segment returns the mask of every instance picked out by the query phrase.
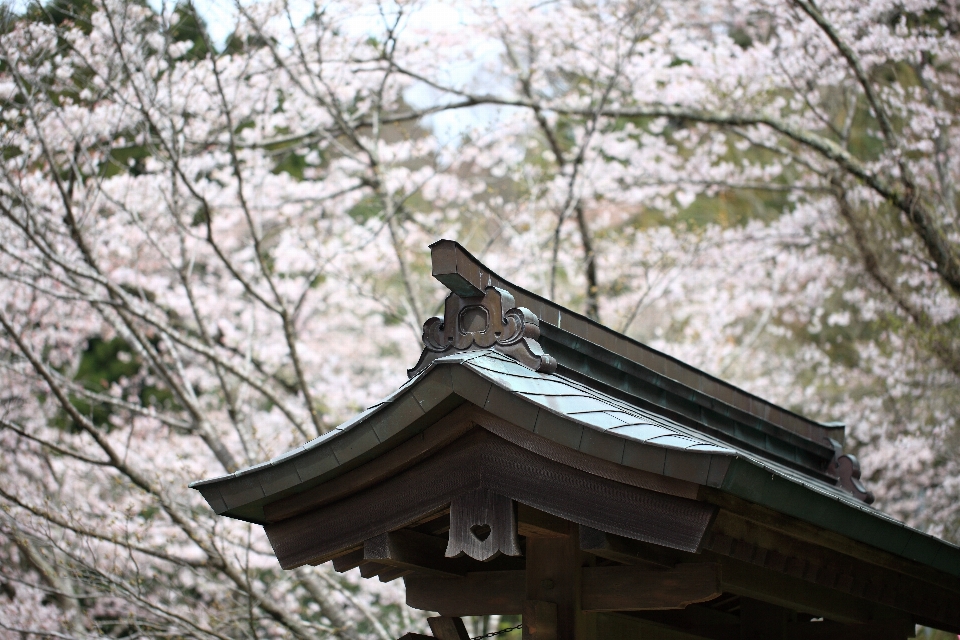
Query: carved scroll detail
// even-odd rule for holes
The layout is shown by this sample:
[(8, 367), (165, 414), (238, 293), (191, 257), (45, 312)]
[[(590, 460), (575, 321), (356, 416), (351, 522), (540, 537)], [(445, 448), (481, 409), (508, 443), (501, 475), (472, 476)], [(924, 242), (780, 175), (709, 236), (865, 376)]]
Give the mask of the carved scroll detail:
[(521, 552), (518, 545), (516, 516), (513, 501), (506, 497), (483, 489), (479, 489), (458, 496), (451, 501), (449, 538), (445, 556), (451, 558), (466, 555), (477, 560), (484, 561), (490, 560), (501, 554), (512, 556), (520, 556)]
[(866, 488), (860, 479), (861, 475), (860, 463), (855, 455), (843, 453), (841, 445), (836, 440), (830, 440), (835, 452), (834, 457), (827, 469), (827, 473), (838, 478), (837, 485), (858, 499), (868, 504), (872, 504), (875, 499), (874, 494)]
[(407, 373), (412, 377), (424, 370), (433, 360), (453, 352), (480, 349), (492, 349), (509, 356), (531, 369), (548, 373), (555, 371), (557, 364), (556, 360), (545, 353), (537, 340), (540, 335), (539, 318), (527, 308), (515, 306), (515, 300), (509, 292), (495, 287), (488, 287), (483, 296), (463, 297), (453, 292), (446, 298), (443, 318), (435, 317), (428, 319), (423, 325), (423, 337), (424, 349), (416, 366)]

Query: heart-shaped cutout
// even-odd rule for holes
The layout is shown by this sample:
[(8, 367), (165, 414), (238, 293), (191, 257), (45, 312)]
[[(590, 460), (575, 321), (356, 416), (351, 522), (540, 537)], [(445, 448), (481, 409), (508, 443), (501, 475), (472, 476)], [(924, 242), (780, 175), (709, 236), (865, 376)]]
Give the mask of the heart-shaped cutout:
[(481, 542), (485, 541), (489, 536), (491, 532), (491, 527), (486, 524), (479, 524), (471, 527), (470, 532)]

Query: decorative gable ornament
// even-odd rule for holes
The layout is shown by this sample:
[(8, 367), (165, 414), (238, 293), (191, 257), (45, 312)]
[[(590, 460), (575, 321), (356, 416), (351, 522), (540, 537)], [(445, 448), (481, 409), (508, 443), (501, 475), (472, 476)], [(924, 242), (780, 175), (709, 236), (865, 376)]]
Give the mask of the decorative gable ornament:
[(492, 349), (513, 358), (530, 369), (544, 373), (553, 373), (558, 365), (556, 359), (545, 353), (537, 340), (540, 336), (539, 318), (526, 307), (517, 307), (514, 298), (509, 292), (489, 285), (482, 296), (462, 296), (456, 293), (449, 294), (445, 301), (443, 318), (433, 316), (423, 324), (423, 339), (424, 347), (417, 365), (408, 371), (408, 376), (412, 378), (424, 370), (436, 359), (457, 352), (481, 349)]

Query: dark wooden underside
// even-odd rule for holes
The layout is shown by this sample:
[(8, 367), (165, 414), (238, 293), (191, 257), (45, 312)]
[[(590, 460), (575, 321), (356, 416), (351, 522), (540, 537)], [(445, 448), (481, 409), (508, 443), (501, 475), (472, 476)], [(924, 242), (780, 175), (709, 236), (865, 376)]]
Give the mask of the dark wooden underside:
[(458, 495), (482, 489), (490, 491), (556, 516), (611, 533), (693, 553), (698, 550), (716, 509), (709, 504), (623, 484), (570, 467), (538, 455), (478, 428), (410, 468), (372, 487), (306, 514), (264, 527), (282, 567), (286, 569), (324, 561), (344, 550), (360, 545), (367, 539), (398, 529), (446, 507)]
[[(523, 615), (527, 640), (596, 640), (600, 638), (740, 638), (903, 639), (909, 637), (915, 622), (960, 632), (960, 587), (906, 560), (821, 531), (691, 483), (625, 468), (563, 447), (473, 407), (463, 406), (396, 448), (334, 480), (264, 508), (274, 521), (265, 529), (284, 568), (333, 560), (337, 572), (359, 567), (362, 577), (389, 582), (403, 577), (410, 606), (454, 616), (493, 614)], [(472, 496), (491, 494), (514, 505), (513, 516), (485, 521), (498, 536), (505, 520), (512, 532), (500, 549), (511, 554), (484, 562), (468, 557), (447, 557), (452, 508)], [(470, 536), (462, 522), (456, 535)]]

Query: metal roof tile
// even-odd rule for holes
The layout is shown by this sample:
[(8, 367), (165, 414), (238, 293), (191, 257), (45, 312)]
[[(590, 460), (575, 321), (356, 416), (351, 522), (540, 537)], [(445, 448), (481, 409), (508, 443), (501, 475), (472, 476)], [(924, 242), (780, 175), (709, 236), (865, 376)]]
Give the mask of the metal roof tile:
[(469, 360), (468, 366), (481, 369), (487, 372), (502, 373), (524, 378), (543, 379), (544, 375), (526, 368), (510, 358), (496, 352), (487, 352), (483, 356), (475, 358)]
[(638, 415), (618, 409), (607, 411), (608, 414), (616, 418), (620, 419), (623, 424), (629, 424), (644, 423), (648, 421)]
[(622, 461), (624, 449), (626, 443), (624, 439), (611, 435), (607, 432), (588, 428), (583, 430), (583, 432), (579, 449), (583, 453), (602, 459), (620, 464)]
[(607, 429), (624, 426), (624, 421), (619, 418), (614, 416), (607, 412), (599, 411), (572, 413), (571, 417), (575, 419), (603, 429)]
[(671, 434), (654, 437), (646, 441), (657, 446), (662, 446), (677, 449), (687, 449), (695, 445), (703, 443), (688, 437)]
[(561, 395), (578, 394), (578, 390), (561, 381), (539, 378), (528, 378), (497, 372), (484, 371), (479, 373), (489, 380), (513, 392), (528, 394), (553, 395)]
[(601, 411), (612, 408), (609, 404), (590, 396), (582, 395), (547, 395), (528, 393), (521, 393), (521, 395), (536, 403), (560, 413), (567, 414), (578, 412)]
[(689, 450), (698, 452), (709, 453), (731, 454), (736, 454), (736, 451), (728, 447), (721, 446), (710, 444), (697, 444), (688, 448)]
[(331, 448), (329, 447), (324, 447), (319, 449), (315, 449), (295, 459), (295, 467), (302, 483), (335, 469), (339, 464)]
[(645, 442), (654, 438), (672, 435), (676, 433), (658, 425), (648, 424), (634, 424), (612, 429), (614, 433), (618, 434), (637, 441)]
[(546, 438), (575, 450), (579, 450), (584, 427), (563, 417), (558, 416), (548, 411), (540, 411), (538, 417), (534, 432)]

